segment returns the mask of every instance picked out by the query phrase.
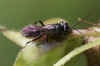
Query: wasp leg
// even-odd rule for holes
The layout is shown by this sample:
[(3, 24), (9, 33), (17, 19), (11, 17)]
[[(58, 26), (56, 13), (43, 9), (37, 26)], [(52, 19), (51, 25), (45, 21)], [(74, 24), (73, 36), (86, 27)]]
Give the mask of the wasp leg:
[(48, 44), (48, 35), (46, 35), (46, 41)]
[(25, 44), (27, 45), (31, 42), (33, 42), (31, 41), (33, 40), (29, 41)]
[(45, 26), (43, 22), (40, 20), (37, 21), (36, 20), (34, 24), (38, 24), (38, 23), (42, 25), (40, 26)]
[(37, 40), (43, 36), (41, 35), (39, 35), (39, 36), (32, 40), (33, 41)]
[(42, 37), (42, 35), (40, 35), (38, 36), (30, 41), (29, 41), (25, 44), (29, 44), (29, 43), (38, 39)]

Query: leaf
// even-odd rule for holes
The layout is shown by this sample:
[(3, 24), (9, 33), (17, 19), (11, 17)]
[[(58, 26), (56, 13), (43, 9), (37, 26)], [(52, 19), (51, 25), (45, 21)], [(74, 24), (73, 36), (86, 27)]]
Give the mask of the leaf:
[[(3, 35), (10, 40), (17, 44), (17, 45), (21, 47), (25, 47), (26, 43), (31, 40), (29, 39), (24, 37), (21, 33), (14, 30), (9, 30), (5, 27), (4, 26), (0, 26), (0, 33), (1, 31)], [(36, 43), (34, 42), (33, 42), (34, 44)]]
[[(74, 48), (78, 46), (80, 46), (81, 40), (82, 42), (81, 38), (80, 38), (77, 36), (75, 36), (71, 37), (72, 35), (70, 37), (72, 38), (69, 38), (62, 43), (63, 44), (55, 48), (48, 51), (47, 52), (45, 48), (41, 48), (36, 46), (32, 44), (30, 45), (28, 45), (21, 50), (18, 55), (15, 63), (14, 66), (53, 66), (53, 64), (54, 64), (67, 53), (73, 49)], [(87, 66), (86, 56), (85, 58), (84, 54), (80, 54), (82, 55), (78, 56), (71, 60), (72, 61), (65, 65), (66, 66), (80, 66), (78, 65), (83, 66)], [(80, 39), (80, 43), (79, 41)]]
[[(41, 44), (42, 48), (37, 46), (36, 44), (38, 43), (34, 42), (31, 44), (26, 46), (26, 42), (30, 40), (30, 39), (23, 37), (21, 33), (19, 32), (13, 31), (15, 30), (11, 30), (5, 29), (7, 30), (2, 31), (3, 35), (7, 37), (9, 39), (16, 43), (18, 45), (22, 47), (23, 47), (21, 51), (19, 53), (16, 59), (14, 66), (53, 66), (55, 63), (69, 52), (76, 47), (80, 46), (81, 45), (83, 41), (81, 37), (76, 35), (72, 35), (66, 36), (67, 38), (68, 39), (64, 41), (59, 43), (59, 44), (61, 44), (56, 47), (49, 50), (46, 49), (50, 48), (50, 47), (49, 43), (47, 48), (47, 46), (44, 45), (46, 44)], [(87, 64), (85, 56), (83, 54), (79, 56), (70, 61), (68, 65), (67, 63), (66, 65), (71, 66), (79, 66), (81, 64), (84, 66), (88, 65)], [(77, 62), (74, 64), (72, 63)], [(52, 43), (55, 44), (57, 43)]]

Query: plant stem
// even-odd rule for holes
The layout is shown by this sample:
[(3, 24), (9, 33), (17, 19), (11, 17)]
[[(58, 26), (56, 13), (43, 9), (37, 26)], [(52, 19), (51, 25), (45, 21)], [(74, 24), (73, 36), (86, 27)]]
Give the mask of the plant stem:
[(75, 49), (65, 56), (55, 64), (53, 65), (56, 66), (64, 66), (64, 64), (69, 62), (72, 58), (80, 54), (81, 53), (82, 53), (87, 50), (93, 47), (100, 45), (100, 38), (98, 39), (94, 40), (96, 41), (90, 42), (82, 46)]

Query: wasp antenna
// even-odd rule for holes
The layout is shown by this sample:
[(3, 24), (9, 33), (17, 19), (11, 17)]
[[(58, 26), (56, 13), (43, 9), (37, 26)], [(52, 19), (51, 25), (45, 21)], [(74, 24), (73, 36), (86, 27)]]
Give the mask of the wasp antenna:
[(98, 26), (98, 24), (96, 24), (89, 22), (83, 18), (78, 17), (80, 18), (76, 19), (80, 22), (82, 22), (88, 24), (95, 26)]

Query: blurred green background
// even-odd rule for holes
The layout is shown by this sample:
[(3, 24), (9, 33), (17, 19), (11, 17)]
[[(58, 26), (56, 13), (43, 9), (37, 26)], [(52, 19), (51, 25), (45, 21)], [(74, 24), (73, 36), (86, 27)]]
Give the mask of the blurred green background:
[[(55, 17), (59, 17), (67, 19), (72, 22), (77, 22), (77, 17), (83, 17), (88, 16), (87, 19), (98, 20), (100, 16), (99, 17), (100, 11), (100, 0), (0, 0), (0, 24), (3, 25), (4, 25), (12, 29), (20, 29), (26, 25), (29, 24), (33, 23), (34, 20), (42, 19), (44, 20), (48, 18)], [(12, 42), (7, 39), (0, 34), (0, 66), (12, 66), (12, 65), (14, 62), (17, 54), (19, 50), (19, 47), (18, 47)]]

